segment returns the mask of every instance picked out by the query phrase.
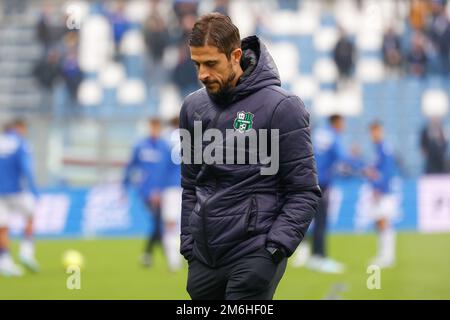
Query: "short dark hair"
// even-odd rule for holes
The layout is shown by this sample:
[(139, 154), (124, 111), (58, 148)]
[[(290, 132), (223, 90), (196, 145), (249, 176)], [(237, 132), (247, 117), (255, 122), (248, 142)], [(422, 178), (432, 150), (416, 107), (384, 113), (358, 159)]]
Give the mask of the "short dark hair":
[(179, 127), (179, 117), (177, 116), (173, 117), (172, 117), (169, 122), (172, 127)]
[(151, 117), (149, 118), (148, 119), (148, 123), (153, 126), (154, 125), (161, 125), (162, 123), (161, 119), (157, 117)]
[(338, 114), (335, 114), (331, 115), (328, 119), (328, 120), (330, 124), (334, 124), (338, 121), (342, 120), (344, 118), (340, 115)]
[(239, 30), (232, 22), (228, 16), (215, 12), (201, 16), (195, 23), (189, 38), (189, 46), (196, 47), (201, 47), (207, 45), (213, 46), (218, 48), (219, 52), (224, 53), (227, 57), (229, 59), (233, 50), (241, 47), (241, 42)]
[(14, 119), (11, 123), (11, 126), (14, 127), (27, 127), (27, 123), (24, 119), (20, 118), (18, 118)]
[(371, 122), (369, 126), (369, 127), (371, 130), (376, 129), (380, 129), (382, 128), (382, 124), (379, 120), (375, 120)]

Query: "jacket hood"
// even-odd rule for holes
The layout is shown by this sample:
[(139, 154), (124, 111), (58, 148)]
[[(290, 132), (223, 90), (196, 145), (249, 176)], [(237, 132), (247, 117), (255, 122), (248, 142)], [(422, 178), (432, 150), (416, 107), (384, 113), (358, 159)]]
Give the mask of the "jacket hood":
[(227, 93), (223, 100), (219, 102), (221, 105), (225, 106), (234, 102), (238, 101), (263, 88), (272, 85), (281, 86), (281, 80), (277, 68), (273, 59), (266, 47), (257, 36), (251, 36), (241, 40), (241, 46), (243, 53), (241, 60), (241, 66), (244, 72), (240, 78), (236, 86)]

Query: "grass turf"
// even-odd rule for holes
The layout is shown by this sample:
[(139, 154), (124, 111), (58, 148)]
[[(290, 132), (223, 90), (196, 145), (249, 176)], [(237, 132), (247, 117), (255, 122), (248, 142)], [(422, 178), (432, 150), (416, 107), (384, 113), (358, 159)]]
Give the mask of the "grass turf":
[[(160, 250), (156, 255), (154, 265), (151, 269), (143, 269), (139, 264), (139, 258), (144, 241), (137, 239), (102, 239), (98, 240), (44, 240), (36, 242), (37, 256), (41, 265), (41, 272), (37, 274), (26, 273), (23, 278), (0, 278), (0, 299), (189, 299), (185, 289), (187, 270), (174, 274), (168, 271)], [(334, 298), (347, 299), (450, 299), (450, 234), (439, 234), (427, 235), (412, 233), (401, 233), (398, 237), (398, 250), (396, 267), (381, 271), (381, 289), (369, 290), (366, 285), (369, 275), (366, 268), (368, 261), (375, 251), (376, 239), (375, 235), (332, 235), (329, 239), (329, 248), (330, 256), (346, 264), (347, 270), (343, 275), (327, 275), (293, 267), (289, 265), (275, 295), (275, 299), (324, 299), (333, 291), (342, 289)], [(61, 260), (62, 254), (66, 249), (77, 249), (84, 255), (86, 264), (81, 273), (81, 290), (70, 290), (66, 288), (66, 282), (69, 275), (65, 273)], [(13, 253), (17, 252), (17, 243), (13, 244)]]

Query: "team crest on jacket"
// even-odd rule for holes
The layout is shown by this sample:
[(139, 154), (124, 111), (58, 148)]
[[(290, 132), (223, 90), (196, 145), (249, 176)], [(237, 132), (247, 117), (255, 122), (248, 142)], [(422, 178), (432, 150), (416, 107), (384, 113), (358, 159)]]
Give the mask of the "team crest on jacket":
[(238, 130), (239, 132), (243, 133), (251, 129), (252, 129), (254, 115), (249, 112), (241, 111), (237, 113), (237, 116), (234, 121), (234, 129)]

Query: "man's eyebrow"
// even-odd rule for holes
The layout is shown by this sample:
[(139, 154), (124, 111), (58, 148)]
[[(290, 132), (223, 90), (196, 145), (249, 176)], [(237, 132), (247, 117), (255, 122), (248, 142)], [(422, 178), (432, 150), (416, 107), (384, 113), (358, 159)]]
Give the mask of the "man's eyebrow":
[[(217, 60), (207, 60), (203, 62), (202, 62), (203, 64), (212, 63), (216, 63), (219, 61)], [(196, 64), (200, 64), (200, 62), (197, 61), (193, 59), (190, 60)]]

